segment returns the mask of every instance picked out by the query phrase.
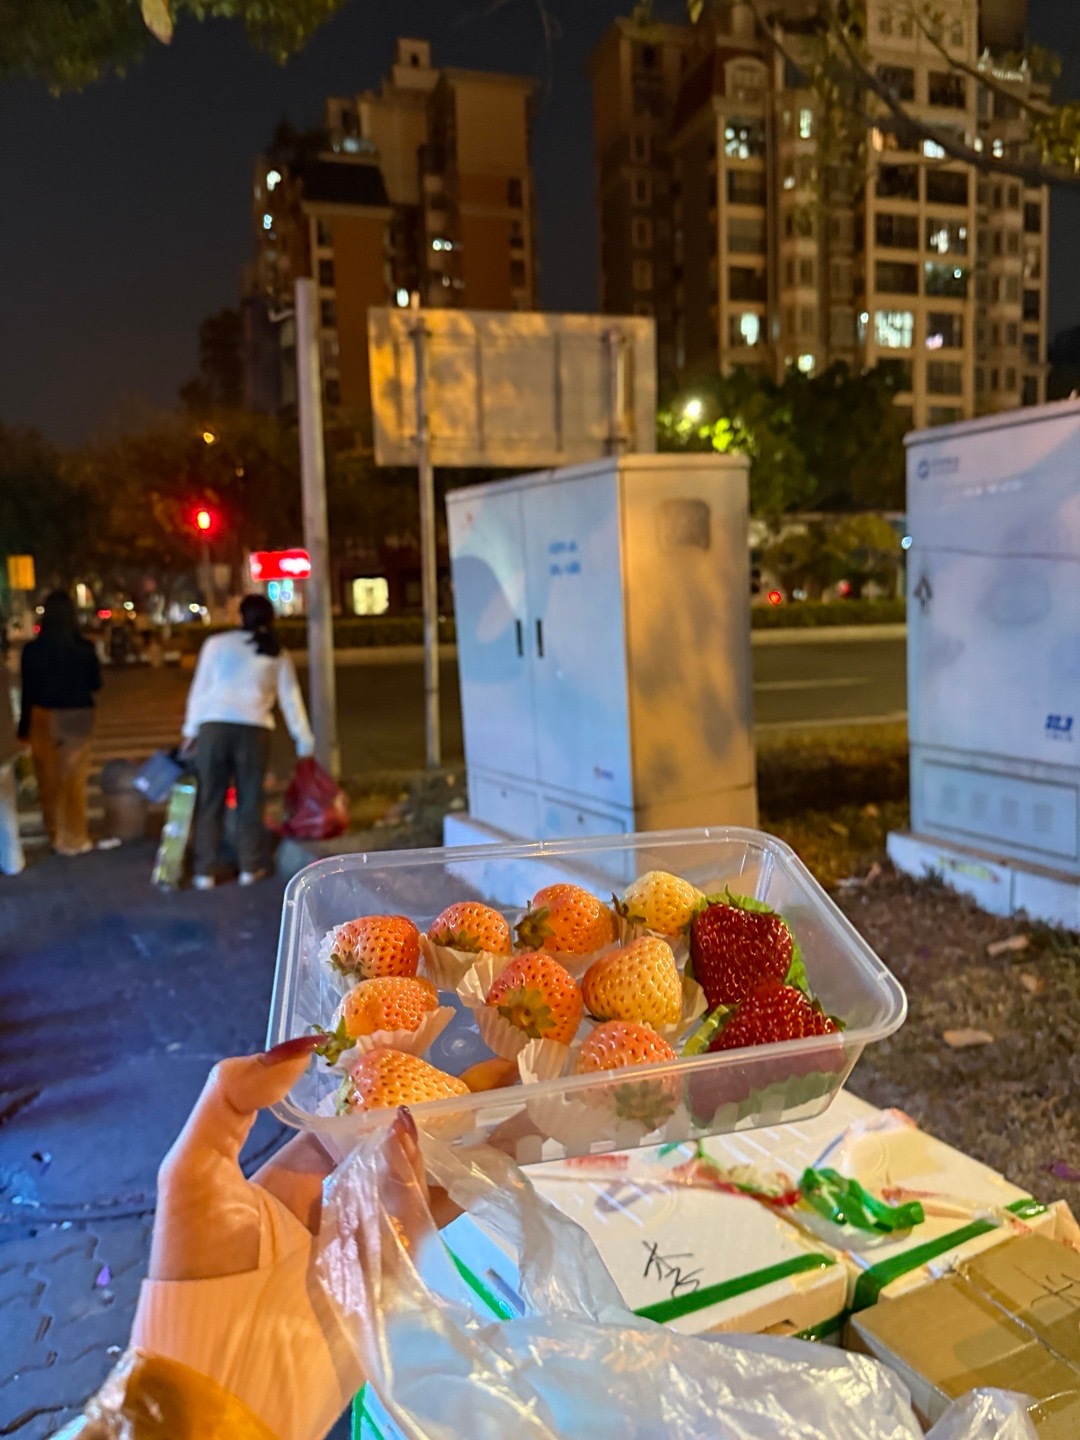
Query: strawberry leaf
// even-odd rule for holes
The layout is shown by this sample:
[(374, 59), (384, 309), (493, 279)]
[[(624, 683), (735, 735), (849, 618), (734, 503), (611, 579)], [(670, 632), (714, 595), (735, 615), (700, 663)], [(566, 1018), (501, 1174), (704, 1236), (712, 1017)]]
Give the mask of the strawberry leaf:
[(806, 969), (801, 949), (797, 941), (793, 941), (793, 949), (791, 962), (784, 980), (785, 984), (799, 989), (810, 998), (812, 998)]
[(774, 914), (773, 907), (755, 897), (735, 894), (729, 888), (725, 888), (723, 898), (726, 903), (736, 908), (753, 913), (768, 914)]
[(735, 1007), (720, 1005), (705, 1015), (699, 1026), (684, 1043), (681, 1053), (685, 1057), (700, 1055), (706, 1052), (711, 1041), (720, 1030)]
[(545, 939), (555, 934), (552, 927), (546, 923), (550, 912), (548, 907), (542, 907), (538, 910), (527, 912), (514, 928), (519, 947), (528, 950), (536, 950), (541, 948)]
[(329, 1066), (338, 1061), (342, 1053), (353, 1046), (353, 1039), (347, 1032), (343, 1016), (333, 1032), (317, 1024), (312, 1026), (313, 1031), (322, 1035), (324, 1039), (315, 1047), (315, 1053), (321, 1056)]

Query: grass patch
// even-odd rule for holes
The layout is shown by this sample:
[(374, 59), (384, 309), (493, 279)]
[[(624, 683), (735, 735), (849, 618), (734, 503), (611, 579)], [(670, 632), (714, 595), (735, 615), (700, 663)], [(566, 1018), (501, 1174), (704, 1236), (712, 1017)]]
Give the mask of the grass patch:
[(908, 824), (908, 748), (906, 727), (902, 722), (872, 726), (837, 726), (810, 732), (761, 735), (758, 745), (758, 781), (762, 828), (779, 836), (792, 846), (819, 880), (829, 889), (848, 876), (863, 873), (884, 854), (887, 833)]

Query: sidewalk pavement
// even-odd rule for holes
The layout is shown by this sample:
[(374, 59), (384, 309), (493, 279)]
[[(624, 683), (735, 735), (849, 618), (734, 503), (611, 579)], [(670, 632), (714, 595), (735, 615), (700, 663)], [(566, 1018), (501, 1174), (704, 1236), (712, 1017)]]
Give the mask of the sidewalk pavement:
[[(4, 1055), (0, 1077), (0, 1434), (42, 1440), (75, 1414), (106, 1373), (126, 1342), (148, 1250), (156, 1169), (216, 1058), (263, 1048), (283, 890), (277, 879), (243, 891), (232, 884), (208, 893), (156, 891), (149, 883), (154, 847), (145, 842), (75, 859), (48, 858), (12, 880), (0, 876), (0, 1026)], [(289, 1132), (265, 1116), (256, 1126), (244, 1157), (253, 1169)]]

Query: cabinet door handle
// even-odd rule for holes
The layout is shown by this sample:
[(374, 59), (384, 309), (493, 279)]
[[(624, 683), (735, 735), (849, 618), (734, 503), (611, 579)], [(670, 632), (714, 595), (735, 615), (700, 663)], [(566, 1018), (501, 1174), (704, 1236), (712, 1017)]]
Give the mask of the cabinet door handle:
[(521, 619), (515, 619), (516, 648), (518, 657), (523, 657), (524, 652), (523, 637), (523, 625)]
[(536, 641), (538, 657), (543, 659), (544, 655), (543, 628), (543, 623), (541, 619), (537, 619), (535, 623), (536, 625)]

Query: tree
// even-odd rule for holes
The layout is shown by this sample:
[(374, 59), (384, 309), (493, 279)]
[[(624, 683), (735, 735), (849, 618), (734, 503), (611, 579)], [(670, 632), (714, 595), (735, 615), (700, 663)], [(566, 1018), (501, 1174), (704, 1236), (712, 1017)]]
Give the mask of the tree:
[(298, 449), (295, 431), (271, 417), (240, 412), (210, 411), (198, 416), (171, 414), (150, 416), (136, 431), (100, 439), (66, 458), (65, 471), (70, 481), (95, 505), (98, 520), (90, 540), (96, 575), (106, 582), (133, 591), (144, 577), (166, 589), (175, 577), (195, 570), (202, 541), (194, 523), (195, 510), (206, 506), (220, 517), (216, 533), (210, 537), (214, 561), (230, 563), (238, 575), (244, 549), (284, 548), (297, 544), (302, 530)]
[(123, 73), (141, 59), (153, 38), (168, 44), (178, 19), (187, 16), (198, 19), (226, 18), (243, 20), (252, 42), (281, 62), (305, 44), (317, 27), (339, 9), (345, 0), (139, 0), (93, 0), (0, 0), (0, 77), (25, 76), (45, 82), (54, 92), (79, 89), (109, 73)]
[(91, 498), (61, 472), (59, 454), (33, 430), (0, 426), (0, 559), (11, 554), (29, 554), (34, 557), (39, 587), (70, 583), (80, 572), (88, 552), (88, 537), (93, 527), (93, 506)]
[(943, 68), (956, 77), (976, 84), (1026, 117), (1028, 139), (1022, 144), (1011, 144), (999, 154), (991, 148), (976, 148), (973, 137), (914, 115), (872, 61), (867, 47), (868, 21), (866, 0), (687, 0), (688, 13), (695, 22), (713, 14), (723, 24), (735, 5), (747, 5), (758, 27), (784, 61), (803, 77), (817, 101), (818, 149), (820, 168), (857, 161), (871, 126), (934, 145), (949, 159), (962, 161), (981, 173), (1017, 176), (1030, 185), (1080, 186), (1080, 102), (1054, 104), (1048, 99), (1050, 86), (1061, 69), (1056, 57), (1036, 46), (1022, 54), (983, 55), (974, 67), (951, 49), (943, 15), (933, 0), (895, 0), (894, 11), (908, 19), (937, 51)]
[(798, 509), (900, 508), (903, 504), (904, 472), (902, 439), (906, 422), (893, 401), (904, 382), (896, 362), (886, 362), (860, 375), (839, 362), (813, 378), (789, 369), (780, 385), (755, 371), (738, 369), (728, 376), (711, 375), (690, 389), (673, 407), (661, 411), (658, 417), (659, 448), (746, 453), (750, 460), (750, 495), (752, 512), (771, 519)]
[(196, 377), (180, 388), (180, 398), (191, 411), (201, 413), (214, 409), (239, 409), (243, 401), (242, 325), (239, 312), (233, 309), (225, 309), (206, 318), (200, 325), (198, 335), (199, 372)]

